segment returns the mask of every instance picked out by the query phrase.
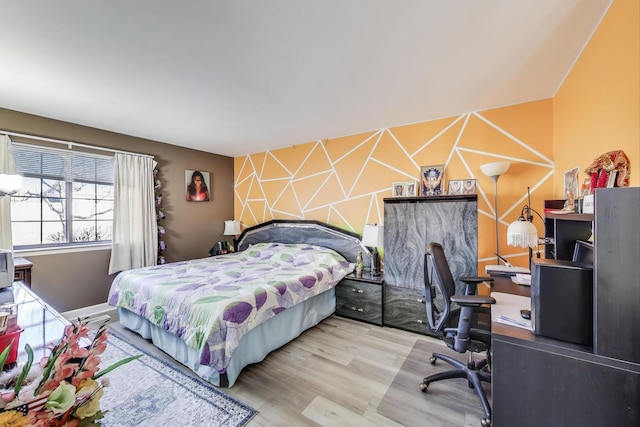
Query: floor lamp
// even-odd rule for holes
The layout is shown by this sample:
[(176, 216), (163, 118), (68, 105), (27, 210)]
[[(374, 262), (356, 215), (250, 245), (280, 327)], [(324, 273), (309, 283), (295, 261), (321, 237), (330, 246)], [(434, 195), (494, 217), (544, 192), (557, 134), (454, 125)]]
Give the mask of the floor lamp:
[(480, 166), (482, 172), (494, 181), (494, 199), (495, 221), (496, 249), (496, 264), (500, 264), (499, 240), (498, 203), (498, 178), (505, 173), (509, 169), (510, 163), (506, 161), (495, 162), (484, 164)]

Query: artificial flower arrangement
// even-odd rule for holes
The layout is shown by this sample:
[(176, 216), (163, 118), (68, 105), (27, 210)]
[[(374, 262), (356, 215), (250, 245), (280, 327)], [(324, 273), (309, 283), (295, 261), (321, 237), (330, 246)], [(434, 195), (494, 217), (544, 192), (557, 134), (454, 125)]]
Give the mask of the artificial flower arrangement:
[[(26, 345), (27, 360), (23, 367), (3, 381), (6, 385), (0, 384), (0, 426), (73, 427), (95, 425), (103, 415), (100, 409), (100, 400), (103, 395), (103, 388), (108, 386), (108, 379), (101, 377), (120, 366), (138, 358), (142, 355), (128, 357), (104, 369), (99, 368), (100, 356), (106, 349), (108, 328), (106, 322), (99, 327), (89, 345), (83, 347), (83, 343), (89, 342), (89, 329), (86, 323), (78, 321), (78, 325), (66, 325), (63, 338), (52, 348), (50, 356), (34, 364), (34, 356), (30, 345)], [(0, 367), (3, 367), (11, 345), (0, 354)]]

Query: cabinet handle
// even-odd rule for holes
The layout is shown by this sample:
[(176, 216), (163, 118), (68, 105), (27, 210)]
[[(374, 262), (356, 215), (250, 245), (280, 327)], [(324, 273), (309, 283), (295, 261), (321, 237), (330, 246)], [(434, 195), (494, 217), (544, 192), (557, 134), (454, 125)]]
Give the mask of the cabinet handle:
[(361, 308), (351, 307), (351, 309), (354, 311), (361, 312), (365, 311)]
[(422, 299), (417, 299), (417, 302), (424, 304), (426, 304), (426, 300)]
[(419, 319), (417, 321), (418, 324), (424, 324), (424, 321)]
[(352, 291), (355, 293), (362, 293), (365, 292), (361, 289), (352, 288)]

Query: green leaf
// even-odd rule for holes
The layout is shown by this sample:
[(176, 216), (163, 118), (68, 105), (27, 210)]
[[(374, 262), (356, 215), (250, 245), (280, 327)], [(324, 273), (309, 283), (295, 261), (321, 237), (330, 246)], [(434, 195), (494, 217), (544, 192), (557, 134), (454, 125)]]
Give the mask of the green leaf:
[(105, 369), (100, 371), (93, 376), (94, 381), (95, 380), (110, 372), (119, 367), (134, 360), (141, 358), (143, 356), (141, 353), (140, 355), (132, 356), (128, 357), (117, 362), (111, 365)]
[(26, 344), (25, 348), (28, 358), (26, 363), (23, 368), (23, 369), (16, 382), (14, 391), (16, 396), (17, 396), (30, 370), (33, 363), (34, 357), (33, 351), (30, 345)]
[(14, 340), (13, 338), (10, 343), (0, 354), (0, 370), (4, 367), (4, 363), (6, 360), (13, 344)]
[(46, 365), (44, 370), (42, 379), (35, 390), (34, 395), (39, 395), (41, 390), (41, 389), (49, 378), (50, 374), (54, 367), (55, 362), (58, 358), (65, 350), (65, 346), (60, 346), (49, 358)]
[(227, 300), (231, 297), (225, 296), (218, 295), (214, 296), (209, 296), (200, 298), (197, 300), (192, 303), (194, 304), (206, 304), (213, 303), (221, 301)]

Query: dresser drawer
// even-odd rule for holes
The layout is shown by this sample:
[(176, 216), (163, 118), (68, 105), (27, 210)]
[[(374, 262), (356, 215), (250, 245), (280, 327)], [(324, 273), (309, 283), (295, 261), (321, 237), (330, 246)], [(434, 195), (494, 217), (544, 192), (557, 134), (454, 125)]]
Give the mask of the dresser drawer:
[(411, 289), (394, 286), (386, 286), (384, 297), (384, 317), (383, 322), (384, 326), (388, 326), (428, 335), (433, 335), (430, 330), (427, 323), (425, 299), (421, 290)]
[(374, 283), (349, 279), (344, 279), (336, 286), (336, 300), (337, 298), (336, 311), (337, 315), (378, 325), (382, 325), (382, 282)]
[(24, 281), (26, 277), (26, 271), (24, 270), (14, 270), (14, 281)]

